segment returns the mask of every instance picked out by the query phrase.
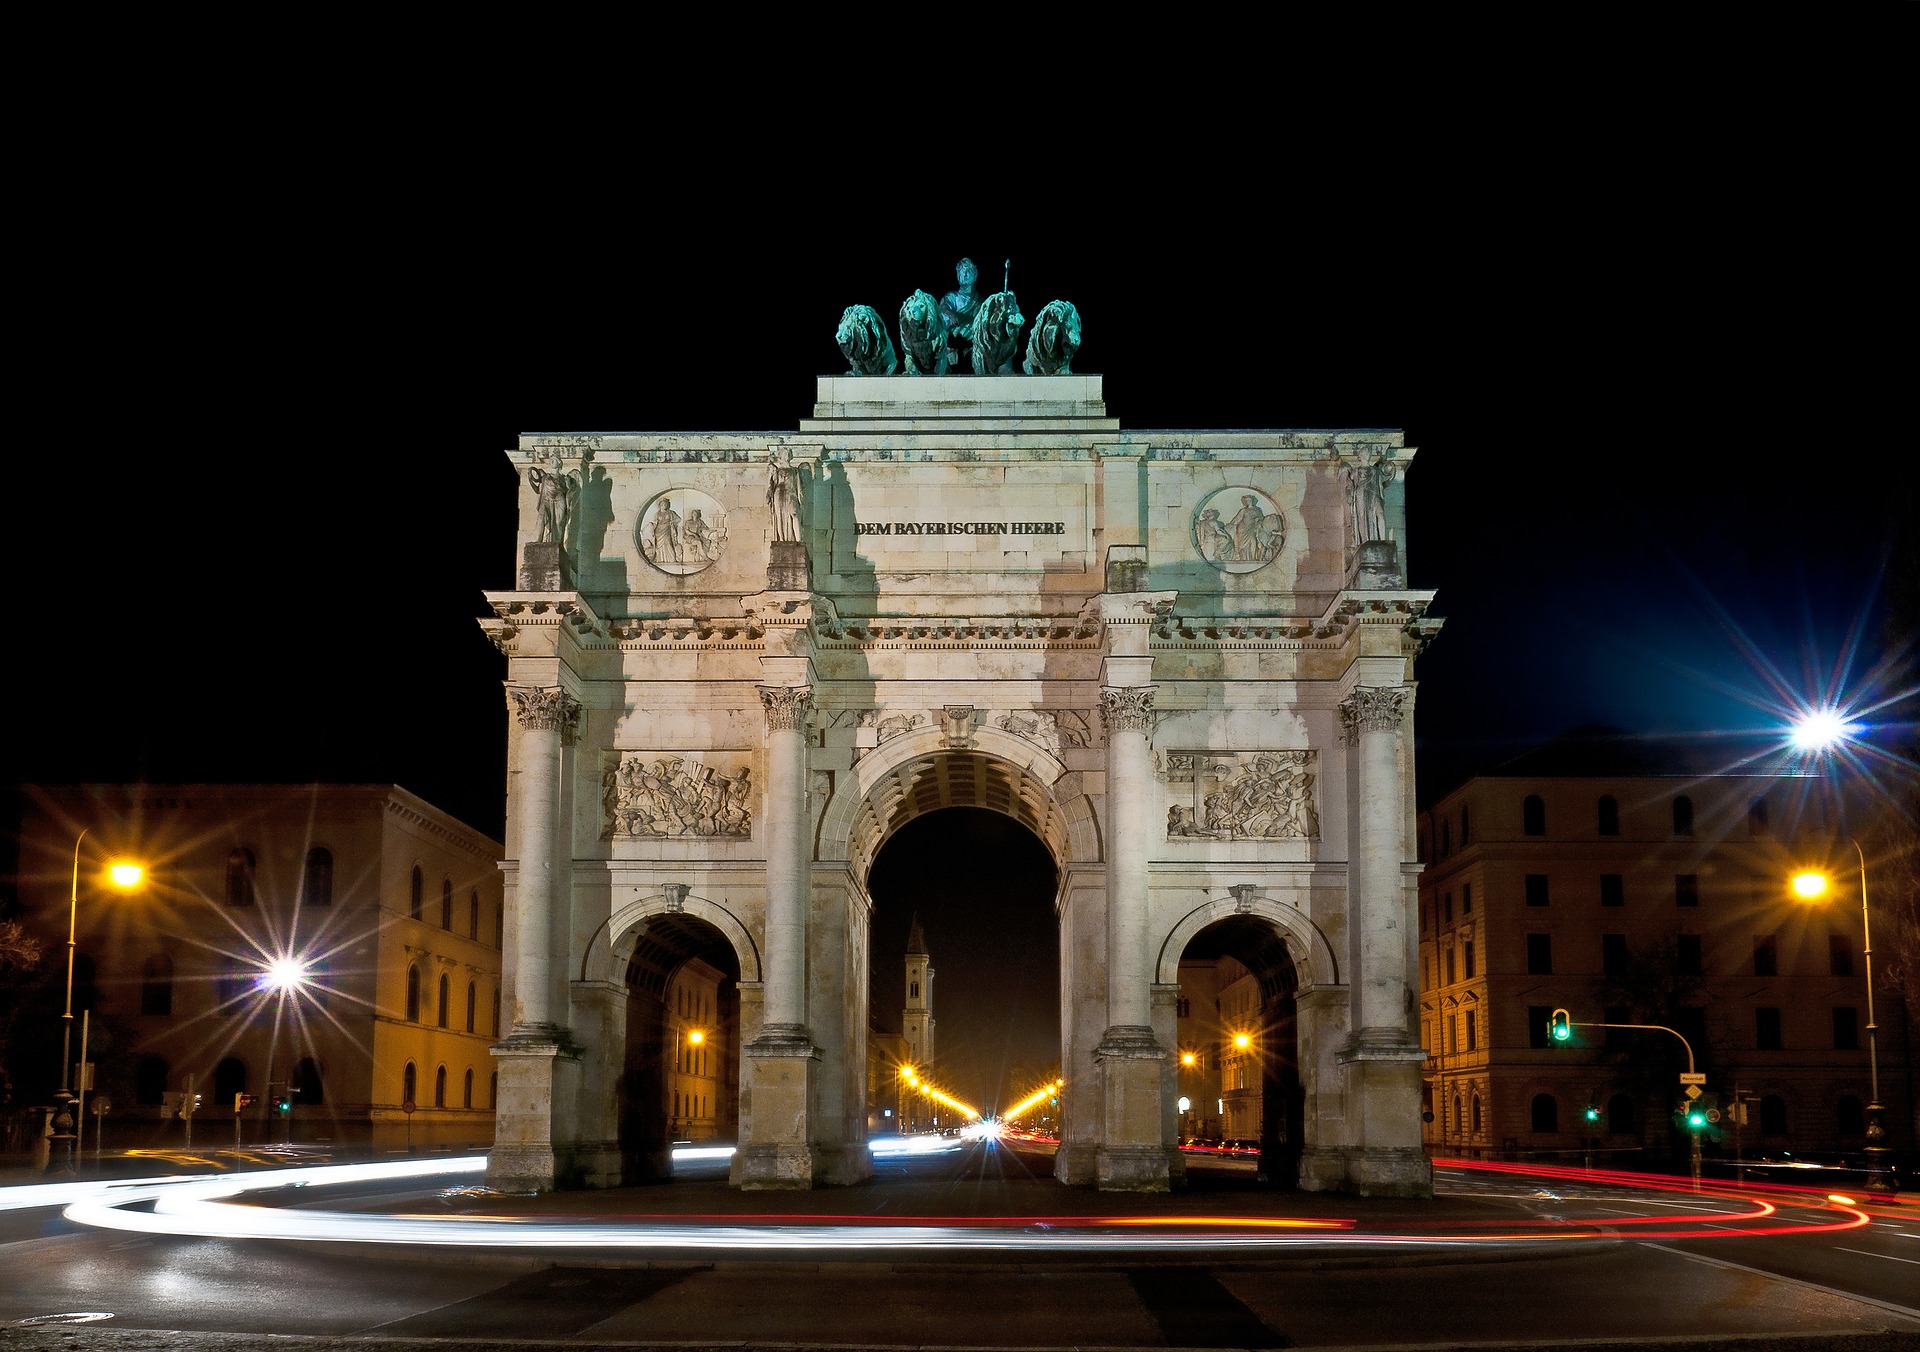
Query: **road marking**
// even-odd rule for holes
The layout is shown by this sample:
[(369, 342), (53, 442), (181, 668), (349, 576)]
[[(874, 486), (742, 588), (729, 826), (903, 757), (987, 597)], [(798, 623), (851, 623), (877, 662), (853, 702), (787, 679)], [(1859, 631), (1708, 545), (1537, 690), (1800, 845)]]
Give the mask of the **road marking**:
[(1789, 1276), (1773, 1271), (1730, 1262), (1693, 1253), (1660, 1243), (1645, 1243), (1645, 1247), (1661, 1250), (1696, 1263), (1728, 1270), (1743, 1272), (1876, 1307), (1920, 1322), (1920, 1310), (1852, 1292)]
[(1836, 1245), (1835, 1247), (1838, 1251), (1885, 1259), (1891, 1261), (1920, 1265), (1920, 1260), (1904, 1258), (1848, 1248)]

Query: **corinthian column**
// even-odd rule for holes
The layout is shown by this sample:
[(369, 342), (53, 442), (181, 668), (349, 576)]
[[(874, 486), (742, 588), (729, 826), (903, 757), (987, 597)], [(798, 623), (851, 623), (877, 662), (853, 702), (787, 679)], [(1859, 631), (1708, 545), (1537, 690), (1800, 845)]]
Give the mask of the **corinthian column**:
[(766, 845), (767, 853), (767, 898), (765, 986), (763, 1034), (791, 1031), (805, 1037), (805, 974), (806, 923), (810, 886), (806, 841), (806, 728), (813, 701), (811, 686), (762, 687), (758, 690), (766, 713), (768, 769)]
[(1352, 748), (1357, 807), (1349, 843), (1348, 922), (1354, 938), (1351, 1041), (1337, 1059), (1346, 1066), (1349, 1139), (1345, 1151), (1345, 1188), (1367, 1195), (1431, 1196), (1431, 1167), (1420, 1141), (1420, 1076), (1423, 1054), (1411, 1031), (1408, 943), (1413, 916), (1401, 871), (1405, 860), (1403, 754), (1409, 687), (1357, 687), (1339, 707), (1347, 745)]
[(515, 687), (506, 690), (519, 728), (518, 854), (512, 1035), (549, 1033), (553, 1026), (551, 1006), (551, 946), (556, 884), (554, 856), (556, 790), (562, 738), (571, 734), (582, 707), (562, 689)]

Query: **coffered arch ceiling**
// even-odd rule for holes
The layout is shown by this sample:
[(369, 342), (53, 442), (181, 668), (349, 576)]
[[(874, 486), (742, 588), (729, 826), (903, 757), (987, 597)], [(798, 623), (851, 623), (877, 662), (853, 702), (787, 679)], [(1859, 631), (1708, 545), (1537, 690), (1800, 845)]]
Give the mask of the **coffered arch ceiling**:
[(863, 886), (880, 846), (900, 828), (920, 815), (950, 807), (977, 807), (1001, 813), (1023, 824), (1045, 844), (1058, 866), (1072, 858), (1065, 818), (1046, 784), (1019, 764), (975, 751), (943, 750), (904, 760), (873, 783), (859, 809), (849, 837), (849, 857)]

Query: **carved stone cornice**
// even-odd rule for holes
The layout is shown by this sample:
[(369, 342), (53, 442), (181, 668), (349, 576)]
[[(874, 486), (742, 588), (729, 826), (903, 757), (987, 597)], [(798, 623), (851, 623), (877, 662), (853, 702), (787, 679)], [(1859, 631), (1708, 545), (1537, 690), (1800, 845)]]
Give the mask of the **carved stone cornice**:
[(1361, 732), (1375, 731), (1397, 732), (1402, 725), (1412, 688), (1407, 686), (1357, 687), (1338, 706), (1343, 728), (1343, 743), (1354, 746)]
[(575, 734), (582, 705), (559, 687), (535, 688), (509, 685), (506, 689), (510, 706), (520, 726), (530, 730), (558, 730), (566, 740)]
[(844, 619), (816, 614), (812, 625), (815, 642), (834, 647), (907, 646), (938, 645), (942, 646), (1040, 649), (1066, 646), (1089, 647), (1101, 636), (1098, 615), (983, 617), (927, 616), (899, 616)]
[(1154, 686), (1134, 686), (1130, 687), (1101, 687), (1101, 714), (1109, 736), (1120, 731), (1135, 731), (1150, 734), (1154, 723)]
[(757, 687), (765, 710), (768, 731), (789, 730), (806, 731), (813, 704), (812, 686)]

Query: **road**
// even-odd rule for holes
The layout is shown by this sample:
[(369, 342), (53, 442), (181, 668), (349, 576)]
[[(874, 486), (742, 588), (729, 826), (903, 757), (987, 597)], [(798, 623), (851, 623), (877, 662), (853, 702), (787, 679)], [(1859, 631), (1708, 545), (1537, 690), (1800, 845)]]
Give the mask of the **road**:
[[(1172, 1197), (1132, 1198), (1061, 1188), (1045, 1177), (1046, 1162), (1000, 1146), (975, 1145), (948, 1154), (888, 1162), (870, 1186), (809, 1194), (738, 1194), (712, 1178), (657, 1187), (534, 1199), (488, 1195), (473, 1177), (330, 1181), (227, 1199), (136, 1204), (106, 1229), (75, 1223), (48, 1206), (0, 1210), (0, 1346), (73, 1351), (197, 1346), (182, 1334), (303, 1336), (375, 1351), (388, 1338), (498, 1347), (538, 1343), (937, 1347), (1394, 1347), (1742, 1338), (1727, 1350), (1788, 1336), (1827, 1335), (1836, 1347), (1920, 1347), (1919, 1208), (1846, 1206), (1779, 1189), (1691, 1191), (1673, 1182), (1443, 1167), (1435, 1203), (1316, 1197), (1259, 1189), (1247, 1167), (1196, 1168), (1193, 1187)], [(353, 1227), (354, 1243), (222, 1237), (213, 1231), (296, 1234), (321, 1223)], [(368, 1243), (380, 1233), (423, 1237), (422, 1242)], [(255, 1338), (200, 1340), (236, 1352)], [(208, 1226), (205, 1238), (154, 1232)]]

